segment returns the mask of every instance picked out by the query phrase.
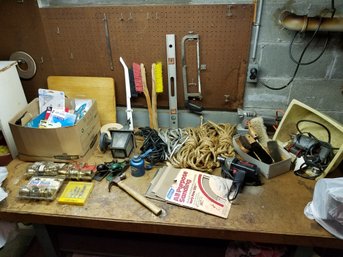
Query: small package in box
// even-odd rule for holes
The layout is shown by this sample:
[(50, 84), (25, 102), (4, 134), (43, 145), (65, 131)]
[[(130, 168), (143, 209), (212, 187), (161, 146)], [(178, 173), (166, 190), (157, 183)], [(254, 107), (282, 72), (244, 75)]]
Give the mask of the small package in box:
[(48, 200), (54, 200), (56, 197), (57, 192), (59, 191), (64, 181), (64, 179), (65, 178), (56, 176), (57, 177), (40, 177), (36, 176), (38, 177), (32, 177), (28, 182), (26, 185), (20, 187), (18, 194), (18, 197), (24, 199)]
[[(93, 100), (93, 104), (83, 117), (73, 126), (54, 128), (34, 128), (25, 126), (24, 118), (26, 117), (33, 118), (39, 116), (39, 101), (37, 97), (18, 113), (9, 121), (9, 125), (18, 151), (18, 158), (24, 161), (52, 161), (61, 162), (85, 159), (95, 148), (100, 128), (100, 120), (95, 99)], [(66, 99), (66, 107), (72, 109), (74, 99)]]
[(244, 160), (254, 164), (257, 165), (261, 174), (268, 179), (269, 179), (282, 174), (286, 172), (290, 171), (292, 162), (290, 154), (280, 146), (279, 147), (279, 152), (281, 156), (282, 160), (278, 162), (275, 162), (271, 164), (267, 164), (251, 156), (247, 153), (243, 152), (241, 148), (238, 143), (238, 142), (240, 135), (235, 135), (233, 138), (233, 145), (235, 150)]
[[(297, 100), (292, 100), (273, 138), (273, 140), (276, 140), (279, 144), (284, 145), (291, 140), (291, 135), (294, 135), (298, 133), (297, 125), (302, 132), (310, 133), (319, 140), (325, 142), (329, 141), (334, 151), (334, 155), (329, 164), (317, 179), (323, 178), (331, 171), (337, 168), (340, 163), (343, 159), (343, 126), (338, 122)], [(328, 131), (323, 127), (324, 125), (328, 130)], [(322, 124), (322, 126), (317, 124)], [(307, 122), (312, 121), (314, 122)]]

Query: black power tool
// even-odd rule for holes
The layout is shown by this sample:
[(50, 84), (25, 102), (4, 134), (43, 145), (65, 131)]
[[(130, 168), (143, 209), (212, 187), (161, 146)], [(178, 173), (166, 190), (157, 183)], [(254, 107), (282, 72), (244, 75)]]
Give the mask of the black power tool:
[[(309, 133), (307, 135), (300, 133), (294, 136), (291, 143), (285, 147), (286, 150), (292, 153), (298, 157), (303, 157), (304, 161), (299, 170), (295, 170), (295, 174), (305, 178), (313, 179), (321, 175), (323, 171), (327, 168), (331, 161), (334, 156), (333, 149), (330, 143), (319, 140)], [(305, 172), (307, 168), (311, 168), (316, 171), (312, 176), (306, 174)]]
[(221, 173), (222, 177), (232, 179), (233, 181), (230, 191), (228, 195), (228, 200), (233, 201), (237, 196), (245, 184), (246, 185), (257, 186), (261, 185), (261, 183), (258, 172), (258, 167), (254, 164), (245, 161), (241, 161), (235, 157), (229, 158), (218, 157), (218, 159), (221, 163), (221, 167), (222, 169)]

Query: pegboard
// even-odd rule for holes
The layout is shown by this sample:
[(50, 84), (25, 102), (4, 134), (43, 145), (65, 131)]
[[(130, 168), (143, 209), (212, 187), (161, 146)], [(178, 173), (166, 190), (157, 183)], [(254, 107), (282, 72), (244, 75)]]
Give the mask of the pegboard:
[[(119, 56), (123, 58), (130, 68), (133, 62), (144, 63), (147, 73), (147, 78), (149, 90), (151, 89), (151, 64), (157, 61), (162, 61), (163, 67), (164, 92), (158, 96), (158, 107), (168, 107), (166, 48), (166, 34), (176, 34), (177, 87), (178, 103), (179, 109), (184, 107), (181, 53), (181, 39), (190, 32), (198, 34), (200, 38), (200, 61), (206, 66), (206, 70), (201, 71), (201, 79), (203, 98), (200, 103), (205, 109), (232, 110), (242, 106), (244, 93), (247, 62), (249, 51), (253, 12), (253, 4), (237, 4), (225, 5), (218, 5), (161, 5), (86, 7), (70, 8), (48, 8), (40, 9), (42, 19), (55, 73), (50, 75), (107, 76), (115, 78), (117, 103), (124, 106), (126, 101), (125, 92), (124, 72), (119, 60)], [(104, 16), (107, 20), (112, 56), (113, 70), (111, 70), (109, 50), (107, 46)], [(194, 69), (197, 60), (191, 54), (193, 46), (189, 45), (190, 55), (187, 59), (187, 66)], [(132, 100), (132, 105), (138, 107), (146, 106), (144, 95)], [(193, 77), (188, 77), (188, 81), (193, 81)]]

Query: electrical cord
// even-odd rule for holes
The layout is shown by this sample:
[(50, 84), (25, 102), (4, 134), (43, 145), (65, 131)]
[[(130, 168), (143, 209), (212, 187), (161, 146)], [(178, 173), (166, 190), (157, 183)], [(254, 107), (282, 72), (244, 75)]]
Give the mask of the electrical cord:
[(309, 65), (315, 63), (324, 53), (327, 48), (328, 43), (330, 39), (330, 35), (328, 31), (327, 35), (326, 40), (322, 49), (322, 50), (318, 56), (312, 60), (307, 62), (300, 62), (296, 60), (295, 59), (292, 52), (293, 44), (296, 37), (299, 34), (298, 30), (294, 35), (294, 36), (290, 44), (289, 49), (289, 56), (292, 61), (297, 64), (302, 65)]
[[(324, 53), (327, 47), (328, 43), (330, 39), (330, 34), (328, 31), (327, 34), (326, 40), (322, 49), (322, 50), (318, 56), (312, 60), (307, 62), (301, 62), (300, 65), (309, 65), (315, 63)], [(294, 35), (289, 47), (289, 56), (292, 61), (297, 64), (299, 63), (294, 57), (292, 53), (293, 44), (296, 37), (299, 33), (298, 30)], [(336, 10), (334, 0), (332, 0), (331, 5), (331, 18), (333, 18), (335, 14)]]
[[(301, 164), (299, 169), (294, 171), (294, 175), (300, 176), (307, 179), (314, 179), (321, 175), (328, 166), (334, 155), (333, 151), (334, 149), (331, 144), (331, 134), (329, 129), (323, 124), (319, 122), (311, 120), (299, 120), (296, 124), (296, 128), (300, 136), (296, 136), (297, 140), (295, 141), (301, 149), (301, 138), (299, 138), (305, 134), (308, 134), (308, 136), (311, 140), (310, 144), (306, 145), (304, 151), (301, 155), (303, 157), (304, 163)], [(309, 132), (304, 132), (299, 128), (299, 124), (304, 123), (302, 122), (307, 122), (311, 123), (316, 124), (324, 128), (328, 135), (328, 139), (327, 142), (322, 141), (318, 139), (313, 135)], [(312, 167), (314, 175), (307, 175), (306, 170), (310, 167)]]
[(333, 18), (335, 14), (336, 10), (335, 5), (335, 1), (333, 0), (331, 2), (331, 9), (332, 13), (331, 18)]
[(167, 145), (166, 158), (170, 160), (174, 154), (176, 154), (181, 148), (185, 143), (189, 137), (186, 130), (178, 128), (179, 129), (171, 129), (161, 130), (159, 131), (159, 135), (166, 144)]
[(139, 128), (139, 130), (138, 135), (143, 136), (144, 140), (142, 145), (140, 149), (142, 153), (144, 153), (150, 149), (152, 149), (152, 151), (146, 158), (146, 159), (152, 166), (156, 163), (165, 161), (166, 152), (167, 150), (167, 146), (163, 141), (156, 130), (149, 127), (141, 127), (143, 128)]
[(307, 133), (311, 135), (313, 137), (315, 137), (308, 132), (305, 132), (301, 131), (300, 127), (299, 129), (299, 124), (304, 123), (302, 122), (307, 122), (316, 124), (320, 126), (325, 129), (328, 135), (328, 141), (327, 141), (330, 145), (331, 141), (331, 134), (329, 129), (323, 124), (319, 122), (311, 120), (299, 120), (296, 124), (296, 128), (299, 133), (302, 134)]
[(305, 53), (317, 34), (321, 26), (322, 22), (322, 18), (321, 16), (319, 22), (318, 26), (312, 35), (311, 39), (308, 42), (304, 48), (300, 56), (298, 61), (294, 72), (292, 77), (291, 78), (288, 82), (288, 83), (282, 86), (277, 88), (268, 86), (268, 85), (263, 82), (258, 82), (267, 88), (273, 90), (281, 90), (289, 86), (294, 80), (298, 71)]

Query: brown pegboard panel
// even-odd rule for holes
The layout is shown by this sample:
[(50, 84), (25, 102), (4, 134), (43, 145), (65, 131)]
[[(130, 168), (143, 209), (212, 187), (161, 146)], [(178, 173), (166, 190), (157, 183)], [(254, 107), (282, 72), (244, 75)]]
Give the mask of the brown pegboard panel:
[(21, 2), (20, 1), (2, 0), (0, 3), (0, 33), (1, 37), (0, 44), (0, 60), (8, 60), (11, 54), (18, 51), (23, 51), (30, 55), (35, 61), (37, 70), (35, 76), (31, 79), (22, 79), (21, 81), (26, 97), (29, 102), (38, 96), (38, 89), (46, 87), (46, 78), (51, 73), (53, 68), (51, 64), (49, 51), (45, 37), (43, 26), (41, 22), (37, 1), (30, 0)]
[[(147, 71), (147, 78), (150, 89), (151, 83), (151, 63), (158, 61), (162, 61), (164, 69), (164, 93), (158, 97), (158, 105), (163, 108), (168, 106), (165, 39), (165, 34), (176, 34), (176, 41), (178, 106), (183, 107), (183, 92), (181, 54), (181, 43), (182, 37), (191, 31), (200, 35), (200, 53), (201, 63), (206, 65), (206, 69), (201, 74), (202, 91), (204, 96), (202, 103), (205, 109), (233, 110), (242, 106), (244, 93), (246, 68), (250, 43), (251, 27), (253, 15), (253, 5), (243, 4), (214, 4), (210, 5), (151, 5), (66, 8), (54, 8), (40, 9), (41, 14), (54, 68), (55, 75), (107, 76), (114, 77), (116, 84), (117, 105), (125, 105), (125, 90), (123, 69), (119, 62), (119, 56), (123, 57), (129, 68), (133, 62), (144, 63)], [(110, 60), (106, 44), (104, 20), (104, 14), (107, 18), (114, 66), (114, 70), (110, 70)], [(133, 106), (145, 106), (145, 100), (142, 96), (137, 99), (132, 99)], [(189, 69), (194, 69), (196, 62), (194, 56), (187, 57)], [(224, 95), (230, 95), (227, 102)], [(186, 49), (191, 55), (192, 49)]]

